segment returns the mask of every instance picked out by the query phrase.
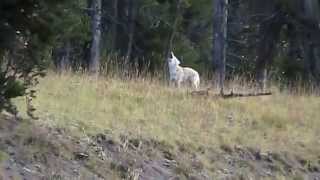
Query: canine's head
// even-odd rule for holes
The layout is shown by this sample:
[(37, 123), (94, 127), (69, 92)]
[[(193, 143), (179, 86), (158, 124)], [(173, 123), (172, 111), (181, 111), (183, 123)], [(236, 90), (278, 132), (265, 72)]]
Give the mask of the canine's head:
[(176, 66), (180, 65), (180, 61), (176, 58), (173, 52), (171, 52), (170, 57), (169, 56), (168, 61), (169, 65)]

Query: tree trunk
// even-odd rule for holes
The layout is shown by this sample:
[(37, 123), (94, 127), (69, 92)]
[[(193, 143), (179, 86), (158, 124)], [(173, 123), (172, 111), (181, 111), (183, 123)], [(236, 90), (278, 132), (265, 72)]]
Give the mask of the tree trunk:
[(256, 68), (256, 80), (258, 84), (257, 84), (260, 91), (265, 91), (265, 90), (267, 86), (267, 65), (272, 63), (274, 51), (276, 44), (279, 39), (281, 29), (283, 24), (281, 15), (278, 15), (268, 21), (266, 21), (260, 25), (259, 29), (259, 33), (262, 37), (259, 42), (257, 51)]
[(64, 43), (63, 46), (58, 48), (54, 50), (54, 54), (53, 55), (55, 60), (55, 64), (56, 68), (59, 73), (64, 72), (69, 68), (70, 64), (71, 46), (70, 42), (68, 41)]
[(92, 7), (91, 5), (92, 11), (91, 24), (92, 38), (90, 54), (89, 67), (89, 72), (95, 74), (96, 74), (99, 72), (100, 62), (100, 52), (101, 36), (102, 32), (101, 25), (101, 14), (102, 0), (93, 0), (92, 3)]
[(304, 7), (303, 7), (305, 11), (305, 14), (308, 18), (309, 19), (313, 21), (313, 23), (318, 24), (320, 23), (320, 2), (317, 0), (306, 0), (302, 1), (304, 2)]
[(118, 25), (117, 23), (118, 19), (118, 0), (113, 0), (113, 16), (112, 31), (112, 39), (111, 50), (115, 50), (116, 49), (117, 33), (118, 29), (117, 31), (118, 27), (117, 29)]
[(316, 84), (319, 88), (320, 86), (320, 47), (318, 46), (319, 47), (315, 47), (314, 50), (314, 67), (313, 72), (316, 82)]
[(173, 43), (177, 29), (179, 18), (179, 17), (181, 13), (181, 8), (182, 0), (177, 0), (176, 9), (175, 19), (174, 20), (172, 30), (170, 34), (168, 39), (167, 46), (165, 54), (165, 77), (168, 77), (169, 67), (167, 61), (169, 57), (173, 47)]
[[(258, 84), (258, 89), (261, 91), (265, 91), (265, 90), (267, 87), (267, 65), (271, 63), (273, 57), (273, 53), (275, 45), (275, 41), (274, 37), (270, 34), (264, 34), (260, 34), (265, 37), (261, 39), (259, 44), (256, 62), (256, 80)], [(260, 32), (265, 30), (264, 29), (264, 28), (262, 28)]]
[(220, 93), (223, 94), (224, 90), (224, 84), (226, 68), (226, 58), (227, 42), (226, 44), (227, 37), (227, 33), (228, 11), (228, 0), (213, 0), (214, 11), (213, 20), (213, 63), (217, 78), (218, 86), (219, 84)]
[(132, 52), (133, 43), (134, 39), (135, 21), (136, 14), (135, 9), (135, 0), (128, 0), (128, 22), (129, 38), (127, 50), (125, 58), (126, 58), (126, 62), (128, 62), (130, 60)]
[(166, 60), (167, 60), (170, 54), (170, 53), (172, 50), (174, 38), (177, 30), (178, 20), (179, 22), (179, 16), (181, 12), (180, 13), (181, 9), (181, 6), (182, 0), (177, 0), (176, 9), (175, 19), (174, 20), (172, 30), (171, 32), (168, 40), (166, 54), (165, 53)]
[(63, 72), (67, 71), (70, 65), (70, 61), (71, 49), (71, 45), (69, 41), (67, 41), (64, 47), (64, 50), (65, 54), (61, 60), (60, 63), (60, 71)]
[(318, 49), (315, 45), (315, 44), (311, 38), (312, 37), (313, 38), (317, 36), (315, 35), (308, 35), (303, 38), (304, 53), (304, 79), (307, 80), (314, 82), (316, 82), (318, 85), (319, 83), (320, 79), (319, 56), (318, 58), (319, 54)]

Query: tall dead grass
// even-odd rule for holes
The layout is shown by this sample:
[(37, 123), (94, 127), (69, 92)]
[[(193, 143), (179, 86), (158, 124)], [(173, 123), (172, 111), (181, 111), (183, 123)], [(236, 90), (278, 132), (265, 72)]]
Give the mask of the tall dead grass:
[[(320, 127), (320, 98), (314, 94), (303, 95), (303, 93), (297, 94), (291, 94), (286, 91), (279, 92), (277, 88), (272, 87), (274, 95), (266, 97), (256, 97), (225, 99), (206, 97), (193, 97), (184, 89), (180, 90), (169, 87), (157, 77), (146, 76), (142, 78), (138, 76), (132, 76), (128, 78), (114, 74), (112, 76), (93, 78), (84, 74), (63, 73), (59, 75), (51, 72), (38, 85), (38, 97), (33, 101), (37, 110), (36, 115), (40, 118), (39, 123), (66, 128), (76, 134), (87, 134), (109, 131), (116, 137), (125, 134), (135, 137), (150, 138), (168, 143), (174, 146), (178, 143), (186, 144), (191, 147), (219, 147), (223, 145), (234, 146), (245, 146), (258, 148), (264, 151), (285, 151), (307, 156), (315, 157), (319, 155), (320, 149), (320, 135), (318, 127)], [(236, 92), (243, 92), (254, 91), (253, 87), (241, 79), (236, 79), (228, 84), (228, 89), (232, 89)], [(17, 98), (16, 102), (20, 108), (24, 107), (23, 101)], [(206, 88), (211, 85), (201, 85)]]

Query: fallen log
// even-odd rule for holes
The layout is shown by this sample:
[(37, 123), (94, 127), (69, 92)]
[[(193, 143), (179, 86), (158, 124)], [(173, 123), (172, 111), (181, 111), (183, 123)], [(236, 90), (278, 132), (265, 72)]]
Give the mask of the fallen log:
[(227, 98), (231, 98), (242, 97), (246, 97), (261, 96), (268, 96), (273, 94), (271, 92), (257, 93), (248, 93), (244, 94), (240, 93), (235, 93), (231, 92), (230, 94), (220, 94), (221, 97), (226, 99)]
[(195, 91), (192, 91), (191, 94), (193, 96), (209, 96), (209, 90), (199, 90)]
[(235, 93), (232, 91), (228, 94), (221, 93), (217, 94), (218, 93), (213, 93), (209, 90), (200, 90), (196, 91), (192, 91), (191, 94), (193, 96), (205, 96), (220, 97), (225, 99), (230, 98), (245, 97), (262, 96), (267, 96), (272, 95), (272, 92), (255, 93)]

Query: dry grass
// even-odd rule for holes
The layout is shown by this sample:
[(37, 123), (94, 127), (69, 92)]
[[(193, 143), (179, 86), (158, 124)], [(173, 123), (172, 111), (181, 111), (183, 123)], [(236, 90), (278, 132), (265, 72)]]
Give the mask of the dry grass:
[[(233, 146), (237, 145), (258, 148), (264, 151), (284, 151), (301, 155), (312, 158), (319, 155), (320, 149), (320, 136), (319, 132), (320, 122), (320, 98), (312, 95), (303, 96), (284, 94), (278, 92), (272, 96), (229, 99), (198, 98), (189, 96), (185, 90), (176, 90), (165, 86), (159, 81), (150, 79), (120, 80), (116, 78), (100, 78), (96, 79), (83, 75), (65, 74), (60, 76), (50, 72), (47, 77), (43, 79), (38, 87), (39, 91), (38, 96), (34, 103), (41, 123), (67, 128), (72, 132), (96, 133), (106, 131), (112, 132), (116, 137), (121, 134), (129, 134), (134, 137), (150, 138), (165, 142), (174, 146), (177, 142), (196, 147), (202, 146), (209, 147), (219, 147), (223, 145)], [(17, 100), (18, 105), (23, 108), (23, 100)]]

